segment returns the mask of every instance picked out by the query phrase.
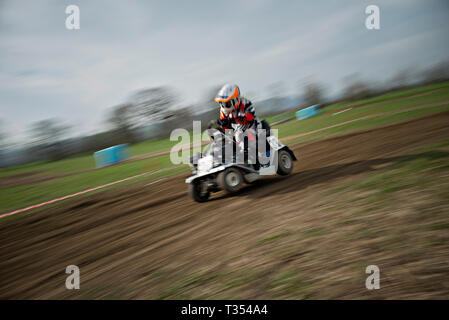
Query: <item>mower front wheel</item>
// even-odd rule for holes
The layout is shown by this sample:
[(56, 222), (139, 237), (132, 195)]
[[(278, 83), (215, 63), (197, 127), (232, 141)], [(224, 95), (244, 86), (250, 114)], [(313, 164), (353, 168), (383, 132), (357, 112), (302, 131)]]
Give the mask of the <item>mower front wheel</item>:
[(192, 198), (197, 202), (206, 202), (210, 196), (210, 192), (204, 190), (203, 183), (202, 181), (193, 181), (189, 186), (189, 193)]

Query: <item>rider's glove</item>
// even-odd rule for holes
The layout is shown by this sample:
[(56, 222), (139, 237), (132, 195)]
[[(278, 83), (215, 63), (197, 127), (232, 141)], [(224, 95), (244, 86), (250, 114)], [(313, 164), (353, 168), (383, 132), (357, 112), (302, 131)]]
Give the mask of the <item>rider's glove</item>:
[(225, 118), (223, 119), (219, 119), (217, 122), (223, 127), (230, 127), (231, 123), (231, 120), (229, 118)]

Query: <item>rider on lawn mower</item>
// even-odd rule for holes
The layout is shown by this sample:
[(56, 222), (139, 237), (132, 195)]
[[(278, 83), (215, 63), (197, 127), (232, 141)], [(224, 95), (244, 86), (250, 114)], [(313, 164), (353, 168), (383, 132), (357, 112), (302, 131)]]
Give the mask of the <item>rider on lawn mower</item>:
[[(225, 84), (219, 91), (214, 100), (220, 105), (220, 118), (215, 122), (225, 130), (234, 130), (234, 136), (240, 152), (244, 153), (245, 164), (248, 159), (257, 169), (259, 165), (258, 159), (254, 159), (257, 143), (258, 131), (262, 128), (268, 126), (268, 124), (259, 122), (258, 118), (256, 116), (254, 107), (252, 105), (251, 101), (241, 96), (239, 87), (237, 85)], [(248, 148), (253, 148), (254, 152), (248, 152)], [(244, 140), (247, 136), (247, 145)]]

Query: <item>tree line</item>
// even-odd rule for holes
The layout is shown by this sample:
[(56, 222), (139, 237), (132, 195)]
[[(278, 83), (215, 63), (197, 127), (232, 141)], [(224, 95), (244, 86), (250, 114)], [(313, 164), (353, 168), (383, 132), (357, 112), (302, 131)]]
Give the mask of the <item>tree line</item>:
[[(106, 118), (106, 131), (77, 138), (68, 138), (73, 129), (57, 119), (46, 119), (34, 123), (29, 127), (28, 134), (29, 138), (27, 146), (15, 152), (8, 152), (7, 134), (4, 130), (4, 121), (0, 121), (0, 166), (7, 166), (37, 161), (56, 161), (76, 154), (96, 151), (113, 145), (125, 143), (133, 144), (150, 139), (154, 139), (168, 136), (173, 129), (180, 128), (191, 129), (193, 120), (200, 120), (204, 126), (212, 119), (216, 119), (218, 115), (218, 107), (213, 99), (220, 86), (211, 87), (205, 95), (202, 103), (198, 106), (175, 106), (180, 103), (177, 94), (173, 88), (166, 86), (147, 88), (134, 92), (126, 102), (109, 108)], [(358, 100), (372, 97), (390, 91), (402, 89), (419, 85), (428, 84), (449, 80), (449, 60), (430, 67), (423, 72), (410, 68), (401, 70), (383, 86), (374, 85), (355, 74), (348, 76), (343, 79), (344, 86), (339, 98), (330, 100), (326, 98), (327, 90), (322, 84), (309, 78), (303, 82), (300, 95), (303, 106), (318, 104), (322, 106), (337, 102)], [(279, 98), (271, 100), (276, 103), (282, 96), (280, 83), (276, 83), (271, 86), (272, 95)]]

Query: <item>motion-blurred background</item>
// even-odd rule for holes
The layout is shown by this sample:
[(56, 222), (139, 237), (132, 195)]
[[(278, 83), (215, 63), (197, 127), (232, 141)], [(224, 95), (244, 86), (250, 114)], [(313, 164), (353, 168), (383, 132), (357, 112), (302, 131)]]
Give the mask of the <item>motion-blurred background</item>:
[[(377, 0), (275, 1), (267, 0), (209, 1), (43, 1), (0, 0), (0, 299), (106, 299), (347, 299), (362, 298), (447, 299), (449, 295), (449, 22), (448, 0)], [(213, 99), (221, 84), (238, 83), (243, 94), (253, 102), (257, 115), (278, 130), (281, 142), (289, 146), (299, 159), (288, 177), (266, 177), (230, 196), (218, 191), (205, 203), (198, 204), (188, 197), (185, 179), (191, 174), (188, 165), (174, 166), (168, 152), (177, 141), (169, 141), (170, 132), (175, 128), (191, 129), (193, 120), (201, 120), (203, 127), (220, 112)], [(81, 269), (81, 290), (67, 290), (65, 269), (72, 264)], [(378, 265), (381, 276), (379, 291), (365, 288), (366, 266)], [(80, 30), (66, 29), (66, 8), (76, 4), (80, 11)], [(380, 10), (380, 29), (366, 29), (367, 6), (376, 5)]]
[(217, 105), (211, 100), (220, 86), (228, 81), (237, 83), (245, 95), (255, 103), (258, 115), (267, 115), (302, 106), (344, 99), (361, 99), (399, 88), (449, 79), (448, 5), (446, 1), (377, 1), (380, 11), (380, 30), (368, 30), (365, 26), (365, 9), (371, 1), (278, 2), (274, 1), (197, 1), (193, 2), (149, 1), (75, 1), (80, 9), (80, 30), (69, 30), (65, 28), (66, 8), (72, 1), (14, 1), (2, 0), (0, 6), (1, 149), (1, 163), (3, 167), (43, 160), (55, 160), (125, 142), (134, 143), (157, 137), (166, 137), (174, 127), (190, 127), (193, 119), (206, 121), (217, 116)]

